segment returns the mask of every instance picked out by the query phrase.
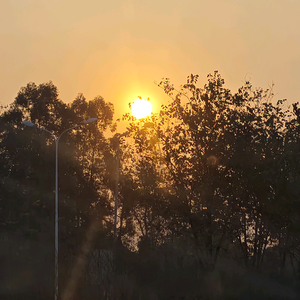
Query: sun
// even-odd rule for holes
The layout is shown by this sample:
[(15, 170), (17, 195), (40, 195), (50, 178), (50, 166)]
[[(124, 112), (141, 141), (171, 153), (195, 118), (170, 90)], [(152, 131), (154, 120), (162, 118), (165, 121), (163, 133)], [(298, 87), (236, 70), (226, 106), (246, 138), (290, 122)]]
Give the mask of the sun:
[(152, 107), (151, 102), (143, 99), (137, 99), (131, 105), (131, 109), (133, 116), (137, 118), (138, 119), (144, 118), (150, 115), (152, 111)]

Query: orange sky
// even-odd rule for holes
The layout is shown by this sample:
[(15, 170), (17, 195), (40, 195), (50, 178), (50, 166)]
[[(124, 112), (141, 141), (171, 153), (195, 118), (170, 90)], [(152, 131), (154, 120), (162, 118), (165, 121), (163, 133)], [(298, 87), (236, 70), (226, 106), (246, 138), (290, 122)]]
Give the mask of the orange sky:
[(191, 73), (200, 75), (199, 82), (201, 86), (206, 82), (206, 75), (218, 69), (225, 81), (225, 86), (235, 91), (247, 79), (251, 78), (253, 85), (266, 88), (274, 81), (276, 99), (288, 98), (289, 103), (297, 102), (300, 89), (298, 79), (300, 68), (300, 0), (112, 0), (108, 1), (92, 0), (6, 0), (0, 2), (1, 19), (0, 24), (1, 45), (0, 50), (0, 104), (12, 103), (20, 87), (30, 82), (38, 84), (52, 80), (59, 90), (61, 99), (66, 102), (71, 102), (81, 91), (89, 100), (98, 95), (115, 104), (117, 118), (129, 110), (128, 102), (133, 101), (137, 96), (150, 97), (155, 111), (168, 99), (154, 83), (164, 77), (168, 77), (177, 85), (185, 82), (187, 76)]

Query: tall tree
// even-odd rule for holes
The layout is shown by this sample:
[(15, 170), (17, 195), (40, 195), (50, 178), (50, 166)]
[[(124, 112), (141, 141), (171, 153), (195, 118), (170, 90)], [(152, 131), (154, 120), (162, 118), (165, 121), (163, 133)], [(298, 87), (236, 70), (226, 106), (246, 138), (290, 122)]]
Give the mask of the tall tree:
[(112, 125), (113, 111), (113, 105), (104, 101), (102, 97), (98, 96), (87, 102), (83, 95), (79, 95), (72, 103), (66, 104), (59, 100), (57, 88), (51, 82), (38, 85), (33, 83), (21, 88), (14, 102), (0, 116), (1, 129), (0, 136), (0, 159), (1, 163), (0, 178), (0, 208), (1, 232), (6, 235), (9, 231), (14, 237), (18, 233), (26, 237), (30, 247), (34, 247), (33, 241), (44, 241), (50, 248), (54, 247), (53, 221), (54, 213), (55, 140), (49, 133), (38, 128), (30, 128), (22, 125), (22, 121), (29, 120), (41, 128), (50, 131), (57, 137), (65, 130), (80, 123), (89, 118), (94, 117), (98, 118), (97, 124), (92, 124), (64, 134), (59, 143), (59, 177), (60, 245), (61, 249), (60, 266), (62, 276), (70, 262), (71, 254), (77, 254), (80, 240), (84, 241), (84, 232), (97, 221), (102, 221), (109, 212), (109, 198), (104, 179), (106, 168), (104, 161), (104, 153), (107, 149), (108, 144), (102, 132)]

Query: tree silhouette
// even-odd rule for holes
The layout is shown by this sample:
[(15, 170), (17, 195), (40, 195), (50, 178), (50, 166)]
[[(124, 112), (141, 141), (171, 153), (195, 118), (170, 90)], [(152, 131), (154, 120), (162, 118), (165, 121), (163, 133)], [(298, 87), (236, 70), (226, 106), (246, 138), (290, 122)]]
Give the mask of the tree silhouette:
[[(24, 127), (21, 121), (28, 120), (56, 135), (88, 118), (96, 117), (99, 121), (64, 135), (59, 143), (60, 289), (63, 295), (70, 291), (80, 299), (136, 299), (151, 294), (163, 299), (187, 299), (212, 298), (213, 294), (237, 298), (251, 288), (251, 282), (262, 281), (262, 275), (285, 281), (286, 291), (283, 297), (291, 297), (286, 288), (293, 282), (287, 279), (292, 268), (296, 288), (300, 260), (299, 235), (300, 188), (299, 131), (300, 110), (296, 102), (291, 109), (285, 107), (285, 99), (274, 102), (272, 89), (255, 89), (248, 80), (234, 93), (225, 87), (223, 79), (217, 71), (209, 75), (203, 88), (198, 87), (198, 75), (190, 75), (180, 89), (175, 89), (167, 77), (158, 84), (170, 98), (170, 104), (161, 107), (160, 113), (138, 120), (128, 114), (123, 117), (130, 122), (125, 132), (105, 139), (104, 131), (109, 130), (115, 132), (116, 124), (113, 120), (114, 106), (99, 96), (89, 101), (80, 93), (69, 105), (60, 100), (57, 88), (50, 82), (38, 85), (31, 83), (21, 88), (12, 104), (0, 111), (0, 257), (3, 267), (0, 271), (0, 295), (14, 299), (20, 295), (34, 299), (49, 299), (53, 296), (54, 248), (54, 174), (55, 144), (53, 138), (46, 132), (37, 128)], [(117, 240), (114, 244), (114, 198), (118, 199)], [(229, 274), (234, 264), (238, 266), (237, 275)], [(262, 283), (266, 289), (274, 283)], [(227, 269), (221, 265), (230, 262)]]

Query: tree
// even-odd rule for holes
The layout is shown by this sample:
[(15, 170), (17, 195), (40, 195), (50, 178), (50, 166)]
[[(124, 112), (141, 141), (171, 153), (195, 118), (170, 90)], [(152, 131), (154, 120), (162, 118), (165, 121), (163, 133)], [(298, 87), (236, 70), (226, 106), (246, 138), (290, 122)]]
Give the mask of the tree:
[[(5, 234), (9, 233), (14, 236), (18, 234), (26, 237), (29, 243), (29, 248), (34, 247), (33, 241), (43, 240), (51, 250), (54, 246), (53, 220), (54, 216), (54, 194), (55, 148), (54, 140), (47, 132), (34, 128), (29, 128), (22, 125), (22, 120), (30, 120), (40, 127), (50, 131), (57, 136), (64, 130), (80, 123), (87, 118), (96, 117), (100, 120), (96, 123), (64, 135), (59, 144), (59, 182), (60, 191), (59, 195), (60, 227), (60, 266), (61, 274), (66, 273), (75, 256), (78, 252), (80, 241), (85, 241), (84, 232), (96, 222), (100, 224), (109, 213), (109, 197), (104, 180), (106, 169), (104, 161), (104, 153), (109, 146), (102, 132), (113, 125), (113, 106), (99, 96), (88, 102), (83, 95), (79, 95), (73, 102), (67, 105), (58, 99), (58, 90), (51, 82), (40, 85), (30, 83), (25, 87), (21, 88), (14, 102), (0, 116), (1, 129), (0, 136), (0, 159), (1, 163), (0, 178), (0, 208), (1, 232)], [(54, 270), (50, 269), (48, 273), (51, 279)], [(51, 262), (53, 255), (46, 260)], [(42, 253), (40, 259), (44, 260)], [(66, 283), (61, 282), (62, 286)]]
[[(274, 107), (270, 102), (272, 95), (272, 90), (253, 89), (249, 81), (236, 94), (232, 94), (228, 89), (223, 88), (224, 81), (217, 72), (208, 75), (208, 82), (203, 89), (196, 87), (198, 76), (191, 75), (185, 85), (177, 92), (167, 79), (162, 81), (159, 85), (173, 100), (171, 104), (165, 107), (162, 114), (166, 118), (161, 122), (170, 124), (162, 137), (166, 162), (176, 188), (180, 214), (185, 220), (192, 233), (197, 247), (205, 249), (209, 256), (209, 264), (214, 265), (226, 236), (230, 233), (232, 244), (236, 239), (239, 241), (246, 266), (252, 256), (252, 265), (259, 267), (266, 247), (271, 241), (270, 227), (266, 215), (262, 215), (262, 210), (266, 207), (270, 208), (274, 203), (273, 196), (274, 181), (271, 186), (266, 179), (269, 170), (276, 171), (275, 164), (282, 154), (284, 141), (285, 118), (288, 112), (283, 112), (281, 106), (282, 100)], [(255, 236), (253, 240), (251, 230), (255, 221)], [(186, 103), (182, 101), (183, 96), (187, 99)], [(204, 245), (199, 244), (199, 240), (204, 241)]]

